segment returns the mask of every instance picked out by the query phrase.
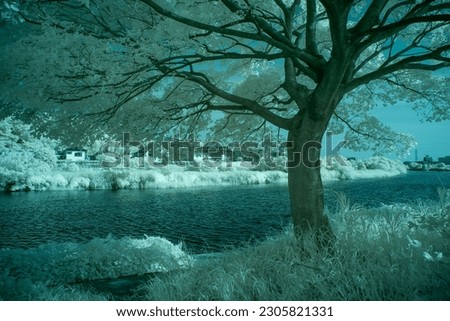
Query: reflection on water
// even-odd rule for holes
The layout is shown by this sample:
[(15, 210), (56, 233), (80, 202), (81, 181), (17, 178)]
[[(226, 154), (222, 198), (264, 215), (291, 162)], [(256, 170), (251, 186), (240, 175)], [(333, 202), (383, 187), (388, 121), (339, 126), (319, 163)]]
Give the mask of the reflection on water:
[[(76, 191), (61, 191), (0, 194), (0, 247), (21, 248), (35, 247), (47, 242), (86, 242), (95, 237), (105, 238), (109, 233), (116, 237), (130, 236), (139, 237), (145, 235), (162, 236), (174, 242), (183, 241), (190, 251), (211, 251), (218, 250), (228, 245), (233, 245), (261, 238), (280, 230), (290, 223), (288, 190), (286, 185), (266, 185), (260, 186), (208, 187), (183, 189), (171, 189)], [(329, 182), (325, 183), (327, 207), (334, 208), (334, 197), (332, 191), (342, 191), (354, 202), (369, 206), (399, 202), (412, 201), (418, 198), (428, 198), (437, 199), (437, 187), (450, 188), (450, 173), (426, 172), (415, 172), (393, 178), (352, 181)]]

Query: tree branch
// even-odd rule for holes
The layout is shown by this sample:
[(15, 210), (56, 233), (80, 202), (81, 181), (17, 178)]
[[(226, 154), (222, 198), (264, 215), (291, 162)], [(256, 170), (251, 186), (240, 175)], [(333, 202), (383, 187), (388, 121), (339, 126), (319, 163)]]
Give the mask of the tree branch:
[(359, 33), (358, 36), (377, 35), (379, 36), (375, 38), (379, 38), (380, 35), (386, 38), (399, 31), (404, 28), (414, 24), (430, 22), (450, 22), (450, 14), (438, 14), (440, 15), (420, 16), (403, 19), (397, 22), (371, 29), (365, 32)]
[[(198, 77), (189, 73), (180, 73), (177, 77), (185, 77), (191, 81), (196, 83), (200, 85), (207, 90), (213, 94), (221, 98), (234, 103), (238, 105), (244, 106), (246, 110), (253, 112), (255, 114), (260, 116), (275, 125), (281, 128), (288, 129), (290, 125), (289, 120), (277, 115), (269, 110), (263, 106), (252, 100), (235, 95), (225, 91), (221, 89), (209, 82), (204, 79), (205, 78)], [(230, 109), (228, 105), (227, 109)]]
[(372, 1), (371, 3), (362, 17), (359, 21), (354, 27), (349, 30), (350, 34), (356, 31), (360, 34), (365, 32), (369, 30), (380, 23), (380, 15), (383, 10), (389, 1), (390, 0), (381, 0), (377, 1)]
[[(400, 32), (409, 26), (420, 23), (435, 22), (450, 22), (450, 14), (440, 14), (440, 10), (448, 9), (446, 4), (445, 6), (437, 5), (433, 6), (429, 4), (434, 0), (426, 0), (416, 5), (398, 21), (393, 22), (389, 24), (385, 24), (389, 18), (390, 10), (386, 13), (384, 17), (376, 28), (374, 24), (371, 28), (365, 30), (354, 28), (351, 29), (352, 41), (354, 44), (356, 49), (354, 53), (357, 57), (358, 56), (371, 45), (389, 38)], [(392, 8), (396, 7), (410, 4), (409, 1), (403, 1)], [(436, 13), (431, 15), (430, 13)]]
[(381, 140), (393, 142), (396, 140), (389, 138), (377, 136), (372, 135), (366, 132), (362, 132), (362, 131), (354, 127), (350, 122), (346, 120), (335, 112), (334, 115), (337, 118), (341, 121), (352, 131), (359, 135), (372, 139), (377, 140)]
[(306, 46), (306, 50), (313, 55), (318, 55), (317, 43), (316, 34), (316, 21), (317, 9), (316, 0), (307, 0), (307, 14), (306, 31), (305, 40)]
[[(218, 34), (225, 35), (234, 36), (245, 39), (264, 42), (273, 46), (283, 51), (287, 54), (292, 55), (303, 61), (309, 66), (315, 70), (322, 70), (324, 67), (324, 63), (321, 59), (310, 54), (305, 51), (298, 48), (279, 33), (274, 33), (268, 29), (267, 30), (272, 35), (270, 36), (259, 33), (254, 33), (225, 28), (207, 24), (191, 19), (175, 14), (174, 12), (163, 8), (151, 0), (140, 0), (142, 1), (161, 15), (188, 26)], [(264, 27), (269, 29), (269, 24)]]
[[(450, 58), (443, 57), (442, 53), (450, 50), (450, 44), (440, 47), (429, 53), (408, 57), (397, 62), (378, 69), (360, 77), (354, 79), (345, 85), (345, 92), (348, 92), (362, 85), (369, 83), (369, 82), (386, 76), (400, 70), (407, 69), (416, 69), (433, 71), (450, 66)], [(432, 64), (430, 63), (426, 63), (426, 61), (433, 61), (431, 60), (441, 61), (441, 63)]]
[(328, 19), (330, 25), (329, 30), (333, 45), (332, 51), (332, 55), (337, 56), (338, 59), (342, 59), (343, 53), (347, 49), (348, 45), (347, 41), (349, 36), (347, 28), (348, 15), (351, 8), (351, 3), (354, 1), (348, 0), (335, 1), (329, 0), (321, 0), (321, 2), (324, 6), (326, 10)]

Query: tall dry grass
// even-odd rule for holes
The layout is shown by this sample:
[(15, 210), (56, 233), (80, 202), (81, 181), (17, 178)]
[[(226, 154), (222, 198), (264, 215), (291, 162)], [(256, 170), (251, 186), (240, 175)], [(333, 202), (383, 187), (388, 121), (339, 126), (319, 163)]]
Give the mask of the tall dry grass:
[(450, 190), (441, 190), (439, 202), (418, 202), (414, 204), (400, 204), (367, 209), (354, 205), (342, 194), (336, 195), (341, 208), (332, 217), (337, 238), (334, 255), (315, 250), (311, 235), (305, 235), (302, 240), (295, 239), (291, 231), (257, 244), (228, 251), (215, 258), (201, 261), (193, 268), (156, 279), (141, 287), (133, 299), (142, 300), (264, 300), (450, 300)]

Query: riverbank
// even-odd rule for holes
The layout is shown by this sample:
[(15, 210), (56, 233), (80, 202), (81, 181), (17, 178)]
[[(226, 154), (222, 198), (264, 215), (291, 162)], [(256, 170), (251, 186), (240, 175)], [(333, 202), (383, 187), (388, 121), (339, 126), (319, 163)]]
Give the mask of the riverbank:
[(371, 209), (367, 209), (352, 205), (344, 195), (339, 196), (340, 207), (333, 221), (333, 226), (337, 237), (334, 255), (318, 252), (308, 236), (301, 240), (304, 250), (300, 253), (298, 242), (290, 231), (254, 246), (250, 246), (228, 252), (215, 261), (204, 262), (195, 269), (188, 269), (178, 274), (156, 279), (141, 287), (133, 297), (152, 300), (315, 300), (450, 300), (450, 191), (441, 190), (439, 203), (415, 204), (400, 204)]
[[(160, 238), (148, 237), (141, 239), (97, 239), (85, 244), (45, 245), (29, 250), (0, 250), (2, 268), (0, 297), (5, 300), (222, 300), (442, 300), (450, 300), (450, 190), (440, 189), (438, 202), (426, 201), (390, 205), (367, 209), (352, 203), (342, 194), (337, 195), (339, 207), (331, 218), (336, 237), (335, 254), (331, 255), (316, 251), (307, 235), (302, 241), (304, 251), (299, 251), (298, 242), (289, 230), (260, 242), (225, 251), (215, 256), (199, 256), (187, 253), (179, 246)], [(121, 296), (117, 296), (105, 289), (90, 287), (88, 282), (74, 282), (110, 278), (120, 283), (121, 277), (152, 272), (163, 272), (141, 282)]]
[[(208, 167), (204, 166), (196, 167), (169, 165), (159, 168), (87, 168), (80, 164), (68, 162), (44, 171), (24, 170), (20, 172), (4, 170), (0, 172), (0, 188), (7, 192), (22, 191), (67, 190), (127, 189), (162, 188), (178, 188), (208, 186), (255, 185), (287, 182), (287, 173), (282, 164), (274, 170), (266, 170), (266, 168), (245, 166), (238, 162), (230, 164), (224, 163), (216, 167)], [(335, 163), (328, 165), (322, 161), (321, 170), (323, 181), (390, 177), (406, 173), (406, 168), (400, 161), (379, 157), (373, 157), (366, 160), (351, 160), (346, 162), (345, 166)]]

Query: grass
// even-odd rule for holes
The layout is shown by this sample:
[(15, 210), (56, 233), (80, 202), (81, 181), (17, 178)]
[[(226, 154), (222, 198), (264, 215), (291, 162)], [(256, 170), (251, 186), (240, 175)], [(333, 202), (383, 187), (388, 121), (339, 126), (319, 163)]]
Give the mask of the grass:
[[(315, 250), (312, 236), (306, 235), (298, 241), (290, 230), (262, 242), (230, 250), (213, 257), (198, 260), (192, 267), (157, 277), (140, 286), (129, 299), (134, 300), (299, 300), (450, 300), (450, 190), (439, 190), (439, 202), (419, 201), (413, 204), (398, 204), (367, 209), (354, 205), (342, 194), (336, 194), (339, 208), (330, 215), (337, 238), (333, 255)], [(52, 287), (44, 284), (28, 285), (29, 292), (19, 294), (22, 299), (41, 300), (110, 300), (111, 296), (90, 292), (85, 289), (66, 286)], [(15, 284), (10, 284), (8, 289), (13, 289)]]
[[(307, 235), (301, 240), (296, 240), (290, 231), (255, 245), (229, 251), (213, 260), (205, 260), (193, 268), (153, 280), (139, 289), (133, 298), (139, 300), (328, 300), (450, 300), (450, 191), (440, 191), (440, 203), (419, 203), (412, 205), (397, 205), (366, 209), (351, 205), (345, 195), (338, 195), (340, 208), (333, 218), (334, 227), (337, 235), (336, 250), (333, 256), (315, 250), (311, 237)], [(299, 241), (307, 251), (299, 253)]]
[(34, 283), (28, 279), (23, 279), (19, 280), (9, 277), (3, 276), (0, 282), (0, 299), (3, 300), (26, 301), (30, 300), (35, 301), (103, 301), (108, 300), (112, 297), (108, 294), (100, 293), (96, 293), (93, 291), (86, 290), (85, 288), (63, 285), (56, 286), (50, 283), (52, 282), (42, 283), (43, 282)]

